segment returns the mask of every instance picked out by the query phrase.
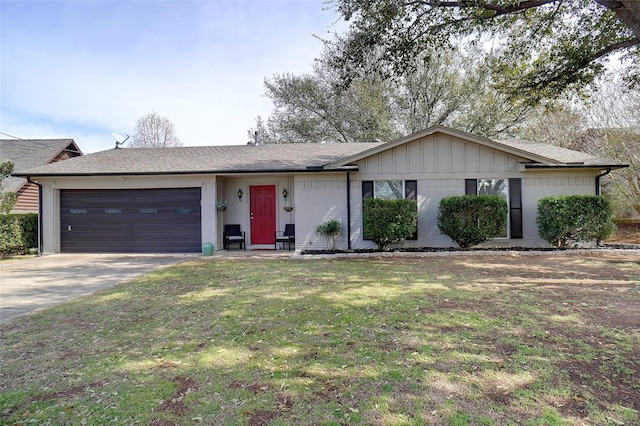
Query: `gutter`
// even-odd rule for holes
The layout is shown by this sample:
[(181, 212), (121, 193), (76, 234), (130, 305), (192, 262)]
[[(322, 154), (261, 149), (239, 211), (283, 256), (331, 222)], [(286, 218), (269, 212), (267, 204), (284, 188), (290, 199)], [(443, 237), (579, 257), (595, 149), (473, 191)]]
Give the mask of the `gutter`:
[(149, 176), (163, 176), (206, 175), (214, 175), (263, 174), (281, 174), (304, 173), (332, 172), (357, 171), (357, 166), (354, 168), (343, 168), (327, 169), (322, 166), (310, 167), (303, 169), (273, 169), (251, 170), (213, 170), (191, 171), (162, 171), (140, 172), (89, 172), (75, 173), (71, 172), (67, 173), (12, 173), (12, 176), (19, 177), (88, 177)]
[(38, 257), (42, 256), (43, 248), (42, 249), (43, 235), (43, 215), (42, 196), (43, 186), (36, 182), (32, 180), (30, 175), (26, 177), (28, 182), (34, 184), (38, 186), (38, 251), (37, 255)]
[(600, 182), (602, 177), (611, 173), (612, 169), (610, 166), (605, 172), (601, 174), (596, 176), (595, 185), (595, 194), (596, 196), (600, 196), (601, 194)]
[(612, 169), (617, 169), (629, 167), (629, 164), (615, 164), (589, 165), (577, 163), (553, 164), (533, 164), (528, 163), (519, 165), (525, 170), (535, 170), (539, 169), (544, 170), (550, 170), (557, 169), (555, 170), (570, 169), (595, 169), (597, 168), (602, 169), (604, 168), (614, 170)]

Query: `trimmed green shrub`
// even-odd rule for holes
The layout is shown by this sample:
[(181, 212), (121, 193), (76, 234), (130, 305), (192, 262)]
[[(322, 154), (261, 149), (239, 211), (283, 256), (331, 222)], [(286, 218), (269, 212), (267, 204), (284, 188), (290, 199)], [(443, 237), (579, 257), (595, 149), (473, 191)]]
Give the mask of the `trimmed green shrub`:
[(38, 215), (34, 213), (27, 213), (23, 214), (8, 214), (0, 215), (0, 254), (12, 254), (27, 253), (30, 248), (37, 247), (38, 243)]
[(374, 242), (380, 250), (385, 250), (388, 245), (398, 242), (414, 235), (417, 229), (417, 224), (418, 214), (416, 201), (408, 199), (388, 200), (369, 198), (364, 200), (363, 217), (363, 235)]
[(571, 196), (545, 197), (538, 200), (536, 220), (539, 236), (551, 244), (560, 248), (565, 248), (572, 243), (604, 240), (615, 232), (616, 227), (612, 219), (613, 215), (609, 201), (604, 197), (592, 195), (573, 195)]
[(441, 234), (447, 235), (462, 248), (467, 248), (497, 237), (505, 233), (508, 209), (507, 202), (502, 197), (495, 195), (465, 195), (447, 197), (442, 199), (439, 205), (439, 211), (437, 221)]
[(22, 239), (22, 231), (18, 219), (14, 217), (9, 217), (15, 215), (0, 215), (0, 254), (11, 254), (20, 252)]
[(27, 252), (29, 248), (34, 248), (38, 246), (38, 214), (34, 213), (19, 214), (21, 222), (23, 233), (23, 247)]
[(323, 236), (326, 238), (328, 246), (330, 250), (335, 250), (335, 241), (341, 230), (341, 223), (334, 219), (331, 219), (321, 224), (316, 227), (316, 234)]

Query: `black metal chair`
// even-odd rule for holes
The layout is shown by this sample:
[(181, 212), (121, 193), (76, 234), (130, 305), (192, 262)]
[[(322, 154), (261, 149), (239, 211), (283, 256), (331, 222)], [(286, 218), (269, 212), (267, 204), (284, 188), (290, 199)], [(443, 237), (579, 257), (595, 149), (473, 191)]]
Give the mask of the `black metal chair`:
[(291, 244), (294, 243), (294, 249), (295, 247), (295, 224), (285, 224), (285, 231), (275, 231), (275, 244), (274, 244), (276, 251), (278, 243), (282, 243), (282, 246), (284, 250), (284, 243), (287, 243), (289, 251), (291, 251)]
[(238, 243), (240, 248), (246, 250), (245, 232), (241, 230), (240, 224), (228, 224), (224, 226), (223, 237), (223, 248), (226, 248), (228, 252), (230, 244), (234, 243)]

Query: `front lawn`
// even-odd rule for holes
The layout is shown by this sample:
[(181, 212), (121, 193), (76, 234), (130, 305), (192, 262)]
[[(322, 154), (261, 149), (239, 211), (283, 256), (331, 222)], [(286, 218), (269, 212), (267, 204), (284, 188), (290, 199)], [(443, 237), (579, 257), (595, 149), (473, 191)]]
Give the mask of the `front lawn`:
[(571, 425), (640, 425), (640, 263), (636, 255), (543, 255), (539, 256), (475, 256), (384, 258), (325, 260), (205, 260), (185, 263), (0, 325), (0, 424), (7, 424), (276, 425), (302, 424)]

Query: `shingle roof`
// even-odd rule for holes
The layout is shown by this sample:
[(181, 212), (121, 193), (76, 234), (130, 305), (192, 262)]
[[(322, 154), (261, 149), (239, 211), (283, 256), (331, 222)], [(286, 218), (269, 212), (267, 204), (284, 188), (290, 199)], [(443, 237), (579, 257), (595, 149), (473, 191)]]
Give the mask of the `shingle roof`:
[(385, 143), (291, 144), (284, 144), (184, 147), (158, 148), (128, 148), (108, 150), (38, 167), (16, 168), (15, 174), (23, 176), (69, 176), (171, 174), (291, 172), (310, 170), (331, 170), (350, 166), (360, 159), (435, 132), (440, 132), (471, 141), (527, 159), (526, 168), (546, 167), (563, 168), (571, 167), (614, 168), (627, 167), (623, 163), (541, 143), (523, 140), (492, 141), (441, 126), (436, 126), (403, 138)]
[[(14, 171), (33, 168), (44, 165), (50, 162), (63, 151), (72, 145), (74, 149), (78, 149), (73, 139), (41, 139), (37, 140), (33, 139), (26, 140), (12, 139), (0, 139), (0, 162), (11, 161), (14, 165)], [(3, 181), (3, 189), (14, 192), (18, 190), (27, 180), (15, 176), (11, 176)]]
[(95, 153), (44, 166), (16, 170), (16, 174), (34, 176), (65, 175), (103, 175), (126, 174), (185, 174), (208, 173), (271, 172), (303, 171), (312, 168), (318, 168), (342, 158), (365, 150), (379, 144), (373, 143), (344, 143), (340, 144), (292, 144), (213, 146), (157, 148), (130, 148), (114, 149)]
[(565, 166), (602, 166), (623, 167), (628, 165), (609, 159), (588, 154), (582, 152), (523, 139), (496, 140), (497, 143), (521, 150), (529, 152), (538, 156), (547, 158), (552, 161), (546, 164), (538, 164), (538, 166), (564, 165)]

